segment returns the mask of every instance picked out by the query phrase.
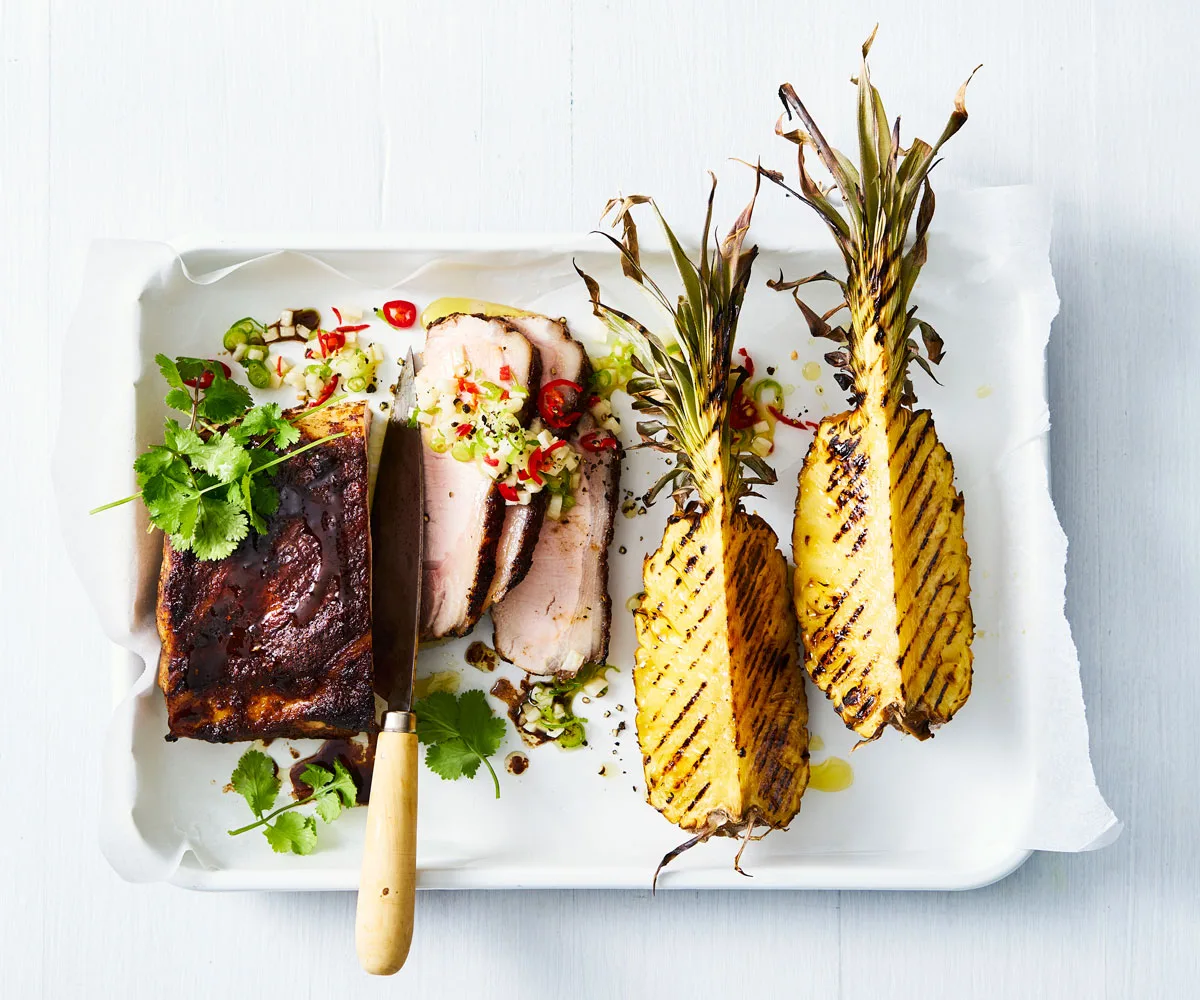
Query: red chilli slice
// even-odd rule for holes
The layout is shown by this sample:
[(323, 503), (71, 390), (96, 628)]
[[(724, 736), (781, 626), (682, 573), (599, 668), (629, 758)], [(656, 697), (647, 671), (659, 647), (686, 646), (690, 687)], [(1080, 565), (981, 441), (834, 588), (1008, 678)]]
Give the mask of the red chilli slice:
[(498, 489), (502, 497), (506, 500), (515, 503), (519, 501), (517, 490), (509, 484), (505, 483), (498, 483)]
[(538, 396), (538, 410), (544, 421), (554, 429), (564, 429), (573, 425), (581, 416), (580, 411), (568, 411), (566, 397), (562, 389), (569, 388), (579, 395), (583, 390), (580, 385), (568, 379), (554, 379), (543, 386)]
[(416, 307), (412, 302), (405, 300), (392, 300), (384, 304), (379, 313), (388, 324), (396, 328), (407, 328), (413, 326), (417, 317)]
[(610, 435), (604, 436), (598, 431), (592, 431), (583, 435), (579, 440), (580, 445), (589, 452), (597, 453), (606, 450), (616, 450), (618, 446), (617, 438)]
[(785, 414), (778, 408), (773, 405), (768, 404), (767, 409), (777, 420), (791, 427), (802, 430), (816, 430), (819, 426), (817, 422), (807, 421), (797, 418), (792, 418)]
[(340, 375), (334, 374), (332, 378), (324, 387), (318, 398), (310, 405), (310, 408), (319, 406), (325, 402), (332, 396), (336, 389), (340, 380)]

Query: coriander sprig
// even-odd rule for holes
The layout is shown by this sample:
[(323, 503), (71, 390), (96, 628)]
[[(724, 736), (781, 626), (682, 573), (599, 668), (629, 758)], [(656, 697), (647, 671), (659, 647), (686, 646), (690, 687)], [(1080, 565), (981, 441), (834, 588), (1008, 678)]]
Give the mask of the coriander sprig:
[(501, 797), (498, 777), (488, 758), (498, 750), (505, 733), (505, 719), (495, 717), (482, 691), (475, 689), (463, 692), (458, 698), (446, 691), (433, 692), (412, 707), (417, 719), (417, 735), (420, 742), (427, 745), (425, 760), (428, 767), (444, 779), (455, 780), (463, 776), (474, 778), (481, 761), (487, 768), (493, 780), (496, 798)]
[[(273, 809), (282, 785), (275, 760), (256, 749), (250, 749), (243, 754), (231, 776), (231, 787), (244, 797), (256, 817), (255, 821), (236, 829), (227, 831), (230, 836), (236, 836), (261, 827), (273, 850), (280, 853), (310, 854), (315, 847), (317, 838), (316, 816), (327, 824), (336, 820), (344, 807), (355, 806), (357, 799), (357, 789), (349, 772), (339, 759), (334, 761), (334, 774), (319, 765), (309, 763), (299, 779), (311, 789), (310, 794)], [(316, 805), (313, 814), (302, 816), (289, 811), (308, 804)]]
[[(134, 462), (139, 492), (93, 509), (94, 514), (141, 498), (153, 525), (167, 533), (176, 551), (193, 551), (202, 560), (217, 560), (229, 556), (250, 530), (266, 532), (266, 518), (278, 510), (279, 494), (265, 474), (287, 459), (347, 433), (337, 432), (288, 451), (302, 436), (294, 418), (287, 418), (277, 403), (254, 406), (249, 390), (228, 378), (224, 366), (216, 361), (158, 354), (155, 360), (169, 388), (164, 401), (170, 408), (189, 414), (187, 427), (170, 417), (165, 423), (163, 445), (153, 445)], [(345, 397), (335, 397), (302, 413), (305, 417)]]

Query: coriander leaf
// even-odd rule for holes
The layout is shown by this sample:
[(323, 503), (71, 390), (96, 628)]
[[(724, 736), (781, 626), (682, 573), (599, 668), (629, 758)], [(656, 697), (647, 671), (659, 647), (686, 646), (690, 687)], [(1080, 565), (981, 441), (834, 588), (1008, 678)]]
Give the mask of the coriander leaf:
[(256, 749), (250, 749), (243, 754), (231, 776), (231, 782), (233, 789), (243, 796), (256, 816), (261, 818), (274, 805), (281, 786), (277, 765), (271, 757)]
[(291, 852), (300, 855), (310, 854), (316, 845), (317, 835), (316, 823), (312, 816), (302, 816), (294, 812), (287, 812), (279, 815), (273, 823), (264, 827), (264, 833), (273, 850), (278, 853)]
[(426, 764), (436, 773), (448, 780), (455, 780), (461, 776), (474, 777), (482, 760), (492, 776), (497, 799), (499, 795), (499, 781), (494, 769), (487, 759), (498, 749), (505, 732), (504, 720), (494, 716), (482, 690), (465, 691), (458, 698), (446, 691), (433, 692), (418, 702), (413, 709), (417, 717), (417, 734), (420, 742), (427, 745)]
[(256, 512), (253, 501), (253, 485), (251, 473), (245, 473), (240, 482), (240, 490), (241, 504), (247, 515), (251, 528), (261, 534), (268, 530), (265, 520)]
[(268, 516), (272, 515), (278, 510), (280, 499), (278, 490), (268, 482), (264, 482), (259, 478), (252, 478), (251, 484), (254, 509), (261, 515)]
[(342, 810), (341, 800), (337, 794), (323, 795), (316, 799), (315, 814), (321, 818), (325, 823), (330, 823), (338, 818)]
[(225, 377), (219, 365), (214, 365), (213, 382), (204, 392), (197, 411), (207, 420), (215, 424), (222, 424), (231, 422), (244, 414), (252, 405), (251, 393), (243, 386)]
[(240, 509), (225, 501), (207, 495), (200, 498), (200, 506), (190, 546), (201, 560), (223, 559), (232, 553), (240, 541), (248, 535), (249, 526), (246, 516)]
[(181, 380), (180, 385), (195, 384), (203, 375), (207, 368), (207, 364), (203, 359), (188, 357), (176, 357), (175, 362), (177, 373)]
[(300, 437), (300, 431), (283, 416), (279, 404), (271, 403), (256, 406), (246, 414), (237, 430), (241, 440), (264, 435), (272, 435), (272, 442), (276, 448), (283, 449), (298, 441)]
[(159, 353), (155, 355), (155, 360), (164, 378), (173, 389), (183, 389), (184, 385), (176, 362), (164, 354)]
[(142, 496), (151, 522), (157, 527), (169, 534), (192, 535), (199, 512), (200, 498), (197, 492), (161, 476), (155, 476), (143, 486)]
[(175, 452), (169, 448), (161, 446), (152, 446), (135, 460), (134, 468), (139, 486), (144, 486), (148, 480), (165, 472), (176, 460)]
[(193, 404), (193, 397), (187, 390), (180, 388), (172, 388), (166, 395), (165, 402), (168, 407), (188, 413), (191, 411)]
[(311, 789), (311, 795), (316, 795), (333, 780), (333, 774), (325, 768), (316, 764), (309, 764), (301, 774), (300, 781)]
[(195, 454), (204, 447), (205, 443), (198, 433), (190, 428), (183, 428), (175, 419), (168, 419), (165, 423), (164, 439), (166, 447), (181, 455), (190, 456)]
[(176, 552), (186, 552), (193, 550), (193, 536), (176, 533), (170, 533), (169, 538), (171, 546)]
[(250, 454), (230, 436), (225, 434), (215, 434), (192, 455), (194, 465), (217, 478), (222, 483), (234, 482), (246, 474), (250, 467)]
[(336, 778), (322, 791), (340, 798), (343, 804), (348, 807), (354, 806), (357, 802), (358, 790), (350, 773), (341, 761), (335, 759), (334, 766)]
[(473, 689), (463, 692), (459, 699), (459, 724), (463, 739), (482, 757), (491, 756), (498, 750), (505, 734), (506, 728), (504, 719), (495, 716), (487, 702), (483, 690)]
[(424, 744), (432, 744), (458, 736), (458, 702), (454, 695), (445, 691), (437, 691), (420, 700), (413, 710), (417, 716), (416, 728), (419, 741)]
[(481, 758), (462, 739), (455, 737), (428, 747), (425, 758), (426, 765), (443, 779), (456, 780), (464, 775), (469, 778), (473, 778), (478, 769)]

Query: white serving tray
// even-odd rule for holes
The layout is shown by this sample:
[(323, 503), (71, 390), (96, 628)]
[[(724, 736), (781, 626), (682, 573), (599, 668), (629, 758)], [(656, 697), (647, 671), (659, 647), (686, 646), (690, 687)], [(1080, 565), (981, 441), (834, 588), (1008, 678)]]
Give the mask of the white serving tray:
[[(736, 843), (716, 839), (681, 856), (658, 880), (661, 888), (970, 888), (1002, 878), (1071, 824), (1053, 803), (1095, 793), (1091, 826), (1061, 834), (1092, 841), (1114, 822), (1092, 784), (1081, 698), (1061, 711), (1075, 720), (1054, 743), (1044, 739), (1039, 688), (1053, 672), (1078, 690), (1078, 670), (1062, 610), (1063, 545), (1046, 486), (1044, 347), (1057, 304), (1048, 265), (1048, 223), (1042, 202), (1024, 188), (940, 197), (927, 265), (914, 299), (947, 342), (940, 388), (917, 372), (918, 395), (934, 412), (965, 492), (976, 622), (974, 694), (952, 724), (926, 744), (894, 733), (851, 755), (854, 740), (816, 689), (809, 687), (811, 730), (824, 744), (813, 763), (832, 755), (852, 760), (855, 784), (837, 795), (809, 791), (793, 824), (746, 849), (744, 879), (731, 868)], [(320, 832), (320, 846), (311, 856), (274, 855), (257, 833), (231, 839), (224, 831), (249, 816), (241, 798), (221, 791), (244, 746), (165, 741), (165, 709), (153, 679), (158, 644), (153, 629), (153, 589), (161, 546), (134, 505), (89, 519), (81, 511), (130, 490), (132, 457), (160, 433), (163, 389), (152, 359), (155, 351), (214, 356), (227, 325), (246, 314), (269, 319), (286, 306), (377, 305), (399, 295), (423, 306), (440, 295), (464, 295), (563, 315), (594, 353), (603, 337), (571, 259), (602, 281), (606, 299), (648, 317), (652, 309), (618, 269), (615, 253), (598, 236), (382, 239), (195, 241), (179, 252), (152, 244), (100, 244), (67, 354), (67, 378), (77, 396), (83, 371), (109, 391), (82, 447), (92, 459), (95, 495), (58, 494), (68, 545), (106, 629), (119, 646), (113, 669), (115, 709), (105, 746), (101, 841), (106, 855), (122, 876), (205, 889), (350, 889), (356, 887), (365, 810), (353, 810)], [(608, 696), (587, 706), (589, 747), (568, 753), (551, 746), (528, 751), (532, 766), (519, 778), (501, 772), (502, 798), (494, 800), (486, 776), (450, 783), (422, 770), (418, 857), (420, 887), (648, 887), (658, 859), (686, 838), (644, 802), (630, 670), (635, 639), (625, 600), (640, 589), (641, 556), (657, 546), (668, 502), (641, 517), (619, 517), (611, 553), (614, 618), (610, 661), (619, 667)], [(814, 417), (841, 409), (843, 399), (791, 299), (764, 287), (772, 275), (799, 276), (839, 264), (826, 236), (788, 206), (760, 204), (760, 215), (784, 215), (792, 234), (761, 254), (741, 323), (739, 343), (794, 390), (787, 407)], [(774, 525), (788, 553), (796, 474), (811, 435), (780, 426), (774, 460), (780, 483), (749, 503)], [(494, 680), (463, 662), (464, 639), (422, 650), (418, 673), (458, 668), (464, 687), (489, 688)], [(663, 460), (638, 450), (627, 459), (621, 486), (641, 494)], [(421, 338), (377, 323), (368, 333), (394, 358)], [(307, 755), (317, 742), (280, 740), (268, 748), (286, 771), (290, 745)], [(642, 239), (658, 275), (670, 270), (645, 220)], [(103, 365), (86, 348), (100, 333), (115, 347)], [(521, 744), (511, 729), (495, 765)], [(471, 638), (491, 641), (486, 617)], [(804, 365), (819, 362), (820, 378), (805, 379)], [(277, 246), (305, 247), (304, 252), (273, 253)]]

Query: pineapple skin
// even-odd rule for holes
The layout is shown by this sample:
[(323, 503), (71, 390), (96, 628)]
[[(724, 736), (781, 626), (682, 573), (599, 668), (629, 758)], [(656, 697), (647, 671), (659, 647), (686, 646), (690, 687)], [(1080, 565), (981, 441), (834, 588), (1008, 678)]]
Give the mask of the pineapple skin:
[(857, 409), (822, 420), (801, 470), (793, 534), (795, 603), (810, 677), (829, 698), (847, 726), (867, 740), (877, 738), (888, 724), (926, 740), (934, 727), (950, 721), (971, 691), (973, 620), (969, 598), (969, 559), (965, 541), (963, 496), (954, 488), (952, 460), (937, 437), (930, 411), (872, 405), (870, 393)]
[(644, 561), (645, 595), (634, 616), (638, 642), (634, 674), (638, 732), (649, 802), (682, 830), (734, 835), (755, 823), (778, 829), (795, 817), (809, 778), (807, 708), (794, 616), (791, 611), (786, 563), (773, 530), (760, 517), (719, 503), (705, 510), (697, 506), (670, 516), (660, 549)]

